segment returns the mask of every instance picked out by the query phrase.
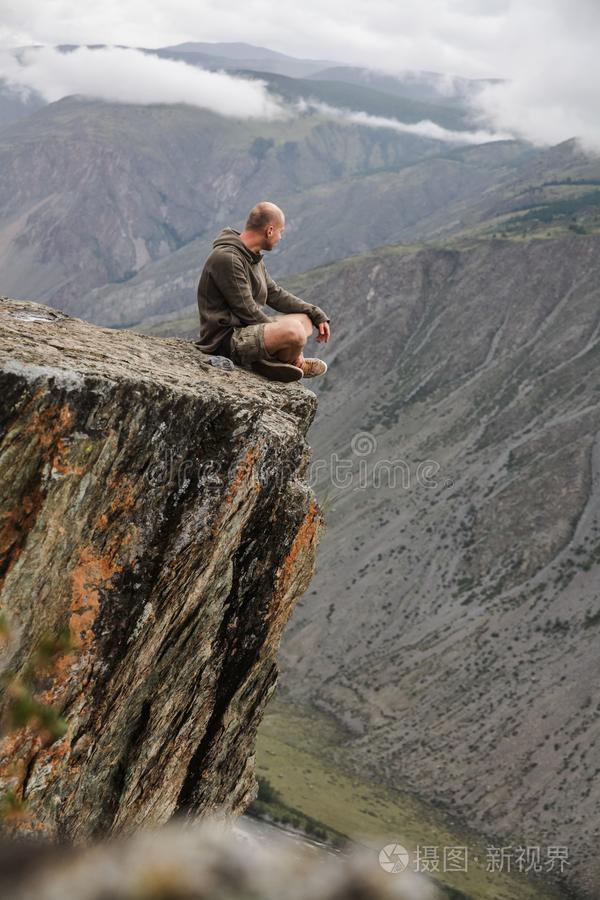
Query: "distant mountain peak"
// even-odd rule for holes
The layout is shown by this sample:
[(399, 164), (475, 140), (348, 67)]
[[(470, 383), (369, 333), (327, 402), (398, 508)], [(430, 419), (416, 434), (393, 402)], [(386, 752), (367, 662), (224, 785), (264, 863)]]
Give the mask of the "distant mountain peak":
[(224, 56), (234, 59), (290, 59), (294, 57), (263, 47), (241, 42), (186, 42), (181, 44), (158, 48), (163, 51), (186, 53), (206, 53), (216, 56)]

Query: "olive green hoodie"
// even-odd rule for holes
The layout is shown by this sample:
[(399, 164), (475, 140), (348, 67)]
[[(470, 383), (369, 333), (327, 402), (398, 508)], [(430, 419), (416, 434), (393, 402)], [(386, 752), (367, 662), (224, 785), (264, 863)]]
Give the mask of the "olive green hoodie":
[(326, 313), (316, 305), (309, 304), (279, 286), (266, 271), (262, 253), (256, 253), (247, 248), (240, 238), (240, 232), (230, 227), (225, 227), (213, 243), (213, 249), (207, 259), (200, 277), (197, 294), (200, 322), (200, 340), (196, 343), (200, 350), (210, 354), (227, 351), (228, 339), (234, 327), (274, 321), (264, 310), (265, 304), (282, 313), (299, 312), (307, 313), (314, 325), (330, 320)]

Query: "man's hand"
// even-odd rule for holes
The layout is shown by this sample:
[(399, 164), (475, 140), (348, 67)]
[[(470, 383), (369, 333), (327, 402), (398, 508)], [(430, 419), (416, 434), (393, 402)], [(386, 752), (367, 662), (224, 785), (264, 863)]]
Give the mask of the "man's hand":
[(318, 342), (328, 342), (330, 337), (330, 327), (328, 322), (323, 322), (318, 325), (318, 334), (315, 339)]

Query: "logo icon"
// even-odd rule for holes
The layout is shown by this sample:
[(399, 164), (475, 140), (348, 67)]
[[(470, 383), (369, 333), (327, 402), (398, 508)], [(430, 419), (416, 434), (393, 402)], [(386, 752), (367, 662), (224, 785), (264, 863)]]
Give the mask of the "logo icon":
[(404, 871), (409, 866), (409, 854), (405, 847), (399, 844), (389, 844), (382, 848), (379, 854), (379, 863), (384, 870), (392, 874), (398, 874)]

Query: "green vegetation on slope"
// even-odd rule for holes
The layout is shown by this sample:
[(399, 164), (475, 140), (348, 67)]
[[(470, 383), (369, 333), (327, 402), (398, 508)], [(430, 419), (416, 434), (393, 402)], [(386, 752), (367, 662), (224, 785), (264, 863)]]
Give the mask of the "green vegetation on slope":
[(418, 846), (437, 847), (441, 858), (444, 847), (468, 847), (467, 872), (431, 872), (441, 883), (460, 891), (475, 900), (558, 900), (563, 894), (542, 880), (531, 881), (524, 874), (486, 871), (486, 846), (499, 845), (486, 840), (449, 815), (422, 802), (404, 785), (391, 789), (343, 770), (344, 744), (349, 738), (329, 717), (309, 706), (294, 706), (277, 697), (270, 705), (259, 729), (257, 740), (257, 774), (263, 789), (251, 811), (288, 824), (340, 845), (344, 835), (378, 851), (388, 843), (400, 843), (413, 853)]
[(452, 130), (463, 130), (473, 127), (466, 112), (453, 106), (445, 106), (439, 103), (431, 103), (393, 95), (361, 84), (351, 84), (345, 81), (292, 78), (267, 72), (245, 71), (238, 72), (246, 78), (259, 78), (267, 82), (271, 91), (289, 103), (304, 100), (314, 99), (333, 107), (366, 112), (371, 115), (398, 119), (406, 123), (413, 123), (428, 120)]

